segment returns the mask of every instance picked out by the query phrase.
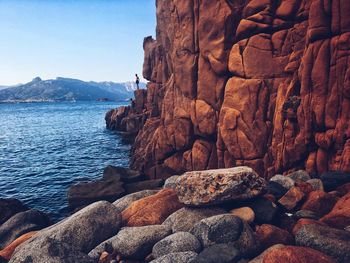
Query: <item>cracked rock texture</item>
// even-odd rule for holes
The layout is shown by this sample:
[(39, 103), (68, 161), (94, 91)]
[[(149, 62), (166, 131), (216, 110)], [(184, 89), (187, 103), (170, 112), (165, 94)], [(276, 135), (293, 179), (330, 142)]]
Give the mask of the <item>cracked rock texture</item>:
[[(305, 169), (312, 175), (331, 170), (342, 170), (350, 173), (350, 67), (350, 2), (346, 0), (286, 0), (282, 1), (264, 0), (157, 0), (157, 38), (146, 37), (144, 43), (145, 57), (143, 71), (144, 77), (149, 80), (147, 94), (134, 104), (143, 106), (143, 110), (136, 109), (141, 126), (133, 124), (131, 130), (140, 127), (133, 151), (132, 168), (142, 170), (150, 177), (164, 177), (186, 171), (242, 166), (250, 166), (262, 176), (268, 178), (276, 174), (285, 174), (296, 169)], [(117, 115), (127, 114), (124, 123), (133, 118), (120, 108)]]

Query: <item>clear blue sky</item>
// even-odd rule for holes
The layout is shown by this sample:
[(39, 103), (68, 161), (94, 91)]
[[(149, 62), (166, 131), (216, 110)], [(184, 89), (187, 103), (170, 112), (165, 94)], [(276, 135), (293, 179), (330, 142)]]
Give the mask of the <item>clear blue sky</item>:
[(156, 19), (155, 0), (0, 0), (0, 85), (8, 85), (27, 82), (38, 75), (45, 80), (59, 76), (76, 78), (84, 80), (107, 81), (114, 81), (119, 82), (123, 81), (134, 80), (134, 73), (142, 74), (143, 52), (142, 45), (144, 36), (155, 35)]

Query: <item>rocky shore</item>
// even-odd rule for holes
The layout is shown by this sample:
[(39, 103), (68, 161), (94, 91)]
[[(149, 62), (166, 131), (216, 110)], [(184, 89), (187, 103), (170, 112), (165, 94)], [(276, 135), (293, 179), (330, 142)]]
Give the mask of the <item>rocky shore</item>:
[[(1, 220), (0, 231), (0, 262), (20, 263), (41, 262), (59, 263), (82, 262), (108, 263), (121, 262), (150, 262), (154, 263), (189, 262), (225, 262), (229, 263), (258, 262), (329, 263), (333, 262), (344, 263), (350, 262), (350, 174), (339, 172), (324, 173), (320, 178), (311, 178), (306, 171), (300, 170), (284, 176), (276, 175), (267, 181), (257, 175), (255, 171), (247, 166), (234, 168), (188, 172), (182, 175), (170, 177), (163, 185), (141, 190), (130, 194), (126, 191), (116, 197), (97, 195), (91, 200), (92, 192), (86, 200), (85, 207), (63, 220), (53, 225), (45, 214), (38, 211), (29, 209), (16, 200), (8, 199), (0, 199)], [(116, 168), (107, 167), (102, 181), (117, 175), (126, 182), (135, 180), (136, 172)], [(86, 189), (93, 189), (90, 184)]]

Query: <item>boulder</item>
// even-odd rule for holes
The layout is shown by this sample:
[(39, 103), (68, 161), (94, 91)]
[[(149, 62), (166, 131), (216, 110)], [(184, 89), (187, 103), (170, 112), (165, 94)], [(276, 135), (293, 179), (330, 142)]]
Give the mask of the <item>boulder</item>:
[(142, 191), (133, 193), (125, 196), (115, 201), (113, 204), (117, 209), (117, 210), (121, 212), (131, 205), (131, 203), (140, 199), (156, 194), (159, 191), (157, 190), (144, 190)]
[(239, 250), (238, 250), (231, 244), (215, 244), (204, 249), (191, 263), (216, 263), (220, 262), (221, 263), (234, 263), (238, 262), (241, 257)]
[(177, 175), (173, 175), (175, 176), (172, 176), (165, 180), (165, 182), (163, 188), (170, 188), (175, 190), (176, 188), (176, 180), (180, 177)]
[(234, 246), (238, 249), (243, 257), (250, 258), (256, 255), (259, 250), (259, 244), (256, 238), (255, 234), (247, 222), (243, 221), (243, 226), (242, 231), (238, 239), (234, 242)]
[(179, 209), (183, 207), (183, 205), (179, 201), (175, 191), (171, 189), (163, 189), (156, 194), (141, 199), (134, 202), (126, 209), (122, 212), (123, 224), (126, 226), (138, 226), (153, 225), (162, 224), (167, 217)]
[(281, 199), (279, 199), (278, 203), (288, 210), (291, 210), (295, 208), (298, 204), (304, 197), (305, 195), (300, 189), (296, 187), (292, 187)]
[(230, 214), (224, 214), (215, 216), (203, 219), (198, 223), (194, 227), (191, 232), (197, 237), (203, 246), (203, 247), (207, 247), (215, 244), (224, 243), (232, 243), (237, 240), (240, 236), (243, 229), (243, 223), (240, 218)]
[(119, 231), (121, 223), (121, 217), (113, 205), (105, 201), (101, 201), (88, 206), (64, 220), (50, 227), (43, 230), (25, 243), (18, 247), (10, 261), (11, 263), (26, 262), (30, 259), (30, 262), (36, 263), (45, 262), (55, 263), (78, 262), (95, 262), (88, 257), (87, 253), (103, 241), (114, 235)]
[(131, 183), (125, 185), (124, 187), (126, 191), (127, 194), (133, 193), (145, 190), (149, 190), (160, 189), (164, 184), (164, 180), (162, 179), (157, 179), (153, 180), (148, 180)]
[(123, 195), (125, 191), (123, 187), (123, 183), (119, 174), (111, 174), (107, 173), (102, 179), (94, 181), (88, 182), (81, 182), (75, 185), (69, 187), (68, 194), (68, 203), (71, 210), (85, 206), (98, 201), (104, 200), (112, 202)]
[(38, 232), (36, 231), (31, 231), (33, 232), (29, 232), (21, 236), (15, 240), (10, 244), (2, 250), (0, 250), (0, 257), (8, 261), (11, 259), (12, 255), (17, 247), (32, 237)]
[(298, 182), (298, 181), (301, 182), (306, 182), (311, 179), (310, 175), (304, 170), (299, 170), (294, 172), (293, 172), (287, 175), (287, 177), (291, 178), (293, 181)]
[(26, 210), (28, 211), (21, 212), (16, 214), (8, 220), (2, 225), (0, 227), (0, 248), (4, 248), (16, 239), (25, 234), (32, 231), (40, 230), (50, 225), (50, 220), (47, 215), (37, 210)]
[(193, 235), (187, 232), (177, 232), (161, 240), (154, 245), (152, 251), (152, 255), (156, 258), (169, 254), (169, 253), (186, 252), (190, 251), (198, 253), (201, 251), (201, 245), (198, 239)]
[(151, 253), (154, 245), (159, 241), (171, 234), (171, 231), (167, 227), (159, 225), (149, 225), (151, 226), (135, 227), (130, 227), (124, 228), (111, 240), (111, 245), (116, 252), (123, 257), (129, 259), (140, 260), (144, 259), (147, 255)]
[(315, 178), (313, 179), (311, 179), (306, 182), (309, 183), (312, 187), (314, 191), (321, 190), (319, 191), (324, 191), (324, 188), (322, 180)]
[(288, 190), (294, 186), (295, 182), (291, 177), (287, 176), (279, 175), (279, 174), (274, 176), (269, 180), (272, 182), (278, 183), (280, 185), (284, 188)]
[(318, 250), (334, 258), (340, 263), (345, 263), (350, 262), (350, 233), (346, 231), (337, 229), (331, 228), (327, 226), (323, 226), (312, 224), (308, 225), (304, 225), (296, 234), (295, 239), (297, 245), (308, 247)]
[(270, 247), (261, 253), (261, 254), (249, 261), (249, 263), (263, 263), (263, 260), (266, 254), (270, 253), (272, 250), (277, 249), (285, 246), (281, 244), (277, 244), (275, 245), (274, 245)]
[(16, 199), (8, 199), (0, 198), (0, 226), (4, 223), (10, 218), (14, 215), (20, 212), (22, 212), (28, 210), (28, 208), (20, 201)]
[(256, 232), (255, 232), (257, 240), (260, 244), (262, 249), (264, 250), (274, 245), (279, 244), (290, 245), (294, 242), (293, 238), (289, 232), (283, 229), (277, 227), (273, 225), (266, 224), (262, 224), (264, 225), (256, 226)]
[(235, 167), (235, 168), (211, 170), (188, 172), (178, 178), (176, 182), (176, 191), (180, 201), (185, 204), (194, 206), (218, 204), (228, 201), (248, 200), (261, 194), (262, 194), (265, 188), (265, 180), (261, 177), (249, 167)]
[(346, 172), (338, 171), (330, 171), (322, 174), (320, 178), (322, 181), (326, 192), (327, 191), (328, 192), (334, 190), (338, 187), (347, 183), (350, 183), (350, 173)]
[(350, 225), (350, 192), (344, 196), (340, 199), (337, 202), (331, 211), (326, 215), (319, 220), (323, 222), (332, 227), (339, 228), (341, 229), (349, 225)]
[(202, 220), (196, 224), (191, 232), (199, 239), (203, 247), (207, 247), (215, 244), (228, 243), (232, 243), (234, 247), (238, 249), (243, 256), (254, 255), (258, 248), (258, 244), (257, 243), (253, 232), (249, 225), (238, 217), (234, 216), (230, 214), (224, 214), (207, 218)]
[(203, 219), (213, 216), (228, 213), (224, 209), (218, 208), (195, 208), (185, 207), (178, 210), (172, 214), (165, 220), (163, 224), (171, 228), (173, 233), (181, 231), (190, 232), (196, 223), (197, 223)]
[(321, 217), (330, 212), (336, 203), (337, 202), (337, 198), (333, 195), (328, 193), (326, 193), (320, 190), (318, 190), (310, 193), (307, 197), (304, 203), (301, 208), (302, 210), (306, 210), (314, 212), (314, 213), (320, 217)]
[(294, 236), (296, 235), (301, 228), (305, 225), (314, 225), (327, 226), (326, 224), (321, 222), (317, 220), (304, 218), (300, 218), (294, 226), (292, 232)]
[(237, 208), (230, 211), (230, 215), (231, 214), (240, 218), (248, 223), (253, 223), (255, 219), (255, 214), (253, 210), (249, 207), (240, 207), (242, 208)]
[(271, 250), (264, 255), (262, 263), (279, 263), (283, 262), (300, 263), (337, 263), (332, 258), (324, 254), (319, 251), (309, 248), (304, 247), (288, 246), (284, 246), (286, 247), (276, 248)]
[(177, 263), (194, 262), (191, 260), (194, 260), (197, 256), (198, 254), (194, 252), (188, 251), (190, 252), (183, 252), (171, 253), (163, 256), (151, 261), (150, 263)]

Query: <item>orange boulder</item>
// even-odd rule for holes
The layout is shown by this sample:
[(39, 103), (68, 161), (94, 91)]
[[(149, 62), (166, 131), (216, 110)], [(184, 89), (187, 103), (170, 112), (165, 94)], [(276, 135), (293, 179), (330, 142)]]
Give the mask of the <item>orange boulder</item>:
[(293, 238), (289, 232), (285, 230), (272, 225), (266, 224), (262, 224), (264, 225), (258, 226), (256, 228), (256, 236), (257, 240), (261, 243), (262, 249), (266, 249), (271, 246), (276, 244), (280, 244), (289, 245), (293, 243)]
[(273, 249), (266, 254), (263, 259), (263, 263), (282, 263), (280, 262), (287, 263), (337, 263), (332, 258), (316, 250), (309, 248), (305, 247), (289, 246)]
[(160, 191), (156, 194), (143, 198), (132, 203), (129, 207), (125, 209), (122, 213), (123, 224), (126, 226), (142, 226), (151, 225), (162, 224), (165, 219), (171, 214), (184, 206), (179, 202), (179, 201), (175, 191), (172, 189), (167, 189), (167, 188)]
[(337, 201), (337, 199), (334, 195), (327, 193), (323, 191), (318, 190), (310, 193), (307, 198), (301, 209), (304, 210), (308, 210), (313, 212), (319, 216), (323, 216), (331, 211)]

